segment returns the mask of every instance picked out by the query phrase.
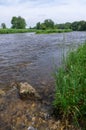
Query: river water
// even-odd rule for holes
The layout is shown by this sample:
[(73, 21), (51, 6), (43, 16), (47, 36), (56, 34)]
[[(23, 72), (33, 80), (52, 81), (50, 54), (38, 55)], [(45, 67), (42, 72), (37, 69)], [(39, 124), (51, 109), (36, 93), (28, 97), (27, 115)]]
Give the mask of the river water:
[(13, 82), (22, 82), (20, 81), (26, 82), (24, 81), (28, 82), (33, 85), (36, 86), (40, 87), (40, 82), (48, 82), (53, 80), (53, 76), (52, 75), (55, 70), (56, 65), (57, 67), (61, 66), (62, 60), (63, 55), (65, 55), (67, 51), (72, 50), (70, 49), (75, 48), (79, 45), (83, 43), (86, 39), (86, 32), (71, 32), (69, 33), (65, 33), (57, 34), (59, 33), (53, 34), (40, 34), (40, 35), (32, 33), (14, 34), (0, 34), (0, 87), (6, 87)]

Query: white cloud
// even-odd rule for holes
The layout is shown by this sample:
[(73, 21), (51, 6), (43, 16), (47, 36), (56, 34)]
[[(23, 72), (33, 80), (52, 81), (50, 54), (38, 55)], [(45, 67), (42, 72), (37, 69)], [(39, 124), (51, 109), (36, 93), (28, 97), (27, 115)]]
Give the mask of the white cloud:
[(10, 28), (11, 24), (10, 23), (12, 16), (20, 16), (26, 19), (27, 24), (28, 26), (32, 26), (36, 24), (36, 23), (40, 21), (42, 22), (46, 19), (49, 18), (55, 21), (55, 23), (70, 22), (77, 20), (86, 20), (86, 16), (85, 12), (86, 8), (86, 0), (55, 0), (51, 1), (53, 0), (14, 0), (16, 1), (10, 0), (0, 0), (0, 23), (5, 22)]

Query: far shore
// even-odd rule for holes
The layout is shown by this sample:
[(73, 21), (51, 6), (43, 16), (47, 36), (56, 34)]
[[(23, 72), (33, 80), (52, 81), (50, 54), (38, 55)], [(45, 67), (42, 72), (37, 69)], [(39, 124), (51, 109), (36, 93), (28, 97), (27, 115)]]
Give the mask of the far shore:
[(6, 29), (0, 29), (0, 34), (7, 34), (18, 33), (22, 33), (35, 32), (35, 29), (12, 29), (8, 28)]
[(71, 32), (73, 30), (69, 29), (50, 29), (44, 30), (30, 29), (11, 29), (7, 28), (9, 29), (0, 29), (0, 34), (6, 34), (19, 33), (24, 33), (35, 32), (37, 34), (45, 34), (54, 33), (58, 33)]

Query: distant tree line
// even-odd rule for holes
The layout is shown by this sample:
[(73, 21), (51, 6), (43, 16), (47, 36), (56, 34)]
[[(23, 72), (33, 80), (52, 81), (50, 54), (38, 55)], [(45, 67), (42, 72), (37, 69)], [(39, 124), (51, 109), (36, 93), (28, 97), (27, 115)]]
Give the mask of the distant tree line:
[(38, 22), (34, 28), (39, 29), (45, 30), (48, 29), (72, 29), (74, 31), (86, 31), (86, 21), (77, 21), (70, 23), (70, 22), (59, 24), (55, 24), (54, 21), (51, 20), (51, 19), (47, 19), (42, 23)]
[(72, 29), (74, 31), (86, 31), (86, 21), (74, 21), (76, 22), (69, 23), (69, 22), (62, 24), (58, 24), (54, 25), (57, 27), (55, 28), (62, 29)]
[[(55, 24), (53, 20), (49, 19), (46, 19), (46, 21), (45, 19), (43, 23), (39, 22), (35, 25), (36, 26), (32, 28), (40, 30), (55, 29), (72, 29), (74, 31), (86, 31), (86, 21), (76, 21), (71, 23), (69, 22), (59, 24)], [(13, 16), (11, 20), (11, 24), (12, 24), (11, 28), (16, 29), (25, 29), (26, 27), (26, 23), (25, 19), (20, 16), (16, 17), (17, 16)], [(1, 23), (1, 28), (6, 29), (7, 28), (5, 23)]]

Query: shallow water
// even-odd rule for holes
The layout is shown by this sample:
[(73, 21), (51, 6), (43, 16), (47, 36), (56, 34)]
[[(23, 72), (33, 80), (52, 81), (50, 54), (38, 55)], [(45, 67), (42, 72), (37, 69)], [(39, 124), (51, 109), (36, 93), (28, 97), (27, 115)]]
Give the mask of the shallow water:
[(0, 87), (4, 88), (6, 87), (13, 82), (18, 82), (22, 81), (24, 82), (26, 81), (32, 84), (32, 85), (40, 87), (40, 82), (46, 82), (53, 81), (53, 77), (52, 74), (55, 70), (55, 66), (59, 67), (61, 65), (63, 57), (63, 55), (65, 55), (67, 51), (78, 46), (79, 44), (83, 43), (86, 39), (86, 32), (69, 32), (71, 33), (51, 34), (43, 34), (37, 35), (33, 33), (14, 34), (1, 34), (0, 37)]
[[(45, 34), (37, 35), (33, 33), (17, 34), (4, 34), (0, 35), (0, 88), (4, 89), (6, 93), (5, 94), (5, 95), (0, 96), (0, 130), (21, 130), (27, 130), (28, 127), (31, 126), (40, 130), (55, 128), (56, 125), (58, 130), (63, 128), (61, 128), (62, 124), (60, 120), (58, 127), (57, 125), (58, 121), (55, 120), (52, 116), (52, 103), (54, 96), (54, 80), (52, 75), (55, 71), (62, 63), (63, 55), (65, 56), (68, 51), (77, 47), (81, 44), (86, 40), (86, 32), (70, 32), (72, 33), (56, 34)], [(12, 82), (20, 82), (20, 81), (24, 82), (26, 81), (30, 83), (33, 87), (35, 87), (42, 99), (41, 101), (35, 100), (22, 100), (19, 96), (18, 90), (11, 87)]]

